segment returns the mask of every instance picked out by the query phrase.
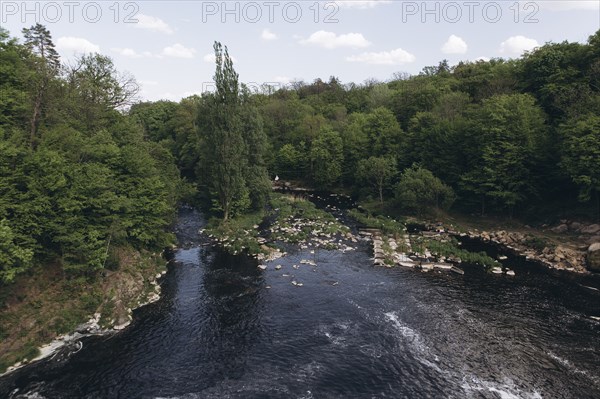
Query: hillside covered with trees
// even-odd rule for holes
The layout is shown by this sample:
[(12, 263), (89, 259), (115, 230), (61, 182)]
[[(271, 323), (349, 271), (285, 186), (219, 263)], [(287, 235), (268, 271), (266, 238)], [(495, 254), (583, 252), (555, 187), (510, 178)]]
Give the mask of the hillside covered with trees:
[(60, 262), (65, 270), (78, 275), (91, 275), (104, 268), (115, 267), (112, 250), (123, 245), (162, 248), (171, 241), (167, 229), (173, 217), (178, 193), (179, 175), (169, 151), (159, 144), (147, 140), (141, 127), (120, 110), (135, 100), (136, 88), (133, 78), (117, 72), (109, 58), (98, 54), (83, 55), (73, 66), (61, 65), (49, 32), (40, 24), (24, 30), (24, 39), (21, 44), (2, 30), (0, 38), (0, 215), (0, 280), (4, 283), (12, 281), (16, 275), (37, 263)]
[[(438, 66), (426, 67), (417, 77), (399, 74), (387, 82), (369, 81), (363, 84), (343, 84), (334, 77), (325, 82), (318, 79), (311, 83), (297, 82), (284, 89), (265, 88), (261, 93), (250, 93), (243, 87), (235, 100), (244, 106), (243, 119), (235, 122), (259, 139), (224, 140), (224, 150), (248, 152), (262, 159), (249, 164), (263, 165), (263, 157), (271, 178), (298, 180), (319, 189), (344, 189), (360, 197), (391, 201), (411, 212), (422, 206), (452, 207), (463, 212), (548, 221), (566, 215), (583, 218), (597, 218), (600, 211), (600, 31), (586, 43), (549, 43), (519, 59), (466, 62), (452, 67), (444, 60)], [(178, 103), (163, 101), (133, 105), (130, 114), (141, 120), (147, 136), (170, 149), (183, 176), (199, 184), (199, 192), (209, 202), (218, 197), (213, 186), (215, 175), (211, 168), (214, 145), (212, 135), (218, 122), (208, 120), (214, 113), (214, 94), (186, 98)], [(241, 211), (250, 208), (247, 187), (234, 195), (235, 208)], [(412, 178), (413, 190), (397, 182)], [(263, 142), (262, 131), (268, 138)], [(248, 175), (262, 176), (262, 172)]]

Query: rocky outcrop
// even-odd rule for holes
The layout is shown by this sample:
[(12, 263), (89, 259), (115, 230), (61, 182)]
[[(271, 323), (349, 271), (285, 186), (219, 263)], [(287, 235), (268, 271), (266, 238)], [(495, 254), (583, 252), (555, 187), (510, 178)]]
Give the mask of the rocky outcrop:
[[(554, 245), (548, 240), (533, 235), (520, 232), (511, 232), (503, 230), (492, 232), (474, 230), (459, 235), (466, 235), (471, 238), (480, 239), (486, 242), (491, 242), (502, 246), (511, 251), (514, 255), (523, 256), (528, 260), (535, 261), (553, 269), (583, 273), (587, 273), (586, 264), (586, 254), (584, 250), (566, 244)], [(564, 224), (560, 226), (568, 226)]]
[(600, 224), (595, 223), (591, 224), (586, 224), (578, 222), (565, 220), (561, 220), (559, 224), (554, 227), (548, 229), (555, 234), (574, 234), (589, 235), (593, 236), (596, 235), (600, 235)]
[(587, 251), (587, 263), (589, 269), (596, 272), (600, 272), (600, 242), (597, 242), (590, 245)]
[(600, 225), (598, 224), (594, 224), (584, 227), (583, 226), (580, 230), (581, 233), (586, 234), (594, 235), (600, 232)]

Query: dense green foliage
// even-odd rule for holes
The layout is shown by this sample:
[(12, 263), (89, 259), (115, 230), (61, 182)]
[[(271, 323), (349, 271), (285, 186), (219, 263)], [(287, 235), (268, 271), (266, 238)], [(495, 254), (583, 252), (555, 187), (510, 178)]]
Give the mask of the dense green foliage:
[(383, 203), (383, 191), (393, 177), (397, 174), (396, 161), (394, 157), (370, 157), (367, 159), (361, 159), (358, 163), (356, 176), (359, 182), (363, 182), (372, 185), (376, 189), (381, 203)]
[(266, 141), (260, 120), (252, 107), (248, 105), (248, 94), (243, 87), (241, 93), (237, 74), (233, 68), (233, 64), (226, 47), (223, 49), (220, 43), (216, 42), (214, 46), (216, 59), (215, 83), (217, 88), (215, 93), (205, 96), (206, 110), (200, 114), (201, 126), (204, 133), (205, 144), (201, 150), (203, 155), (202, 160), (198, 165), (204, 184), (209, 190), (215, 208), (223, 212), (223, 217), (226, 221), (230, 216), (244, 212), (249, 208), (260, 209), (265, 203), (265, 193), (270, 189), (266, 168), (263, 161), (263, 155)]
[(415, 211), (420, 214), (427, 209), (431, 208), (446, 209), (450, 208), (455, 199), (455, 195), (452, 188), (443, 183), (440, 179), (434, 176), (430, 171), (415, 164), (411, 168), (407, 168), (402, 174), (396, 188), (396, 196), (399, 206), (407, 210)]
[(191, 192), (180, 176), (192, 182), (199, 199), (224, 219), (259, 210), (267, 203), (271, 177), (297, 180), (321, 189), (343, 188), (361, 197), (419, 213), (435, 208), (459, 207), (468, 212), (494, 213), (508, 216), (553, 218), (567, 209), (591, 218), (600, 202), (600, 30), (585, 43), (549, 43), (519, 59), (464, 62), (452, 67), (446, 62), (425, 69), (417, 76), (397, 74), (390, 81), (343, 85), (335, 77), (262, 93), (252, 93), (241, 83), (226, 49), (216, 42), (215, 92), (171, 102), (135, 103), (135, 80), (116, 71), (110, 58), (97, 54), (82, 56), (72, 68), (61, 66), (48, 31), (41, 24), (24, 31), (23, 45), (0, 29), (0, 278), (6, 282), (41, 258), (57, 260), (68, 270), (90, 273), (106, 267), (112, 247), (120, 245), (161, 246), (169, 240), (164, 229), (172, 217), (178, 197)]
[[(241, 159), (227, 174), (234, 189), (231, 208), (243, 212), (251, 202), (257, 206), (264, 201), (250, 200), (250, 193), (264, 193), (265, 179), (265, 166), (272, 177), (295, 180), (322, 189), (341, 187), (365, 199), (376, 198), (413, 212), (421, 213), (431, 208), (453, 206), (467, 212), (552, 220), (568, 210), (572, 216), (596, 217), (600, 178), (598, 174), (600, 98), (600, 31), (585, 43), (549, 43), (518, 59), (464, 62), (452, 67), (445, 61), (436, 66), (427, 67), (417, 76), (397, 74), (388, 82), (369, 81), (362, 85), (343, 85), (334, 76), (327, 82), (317, 79), (313, 83), (295, 82), (292, 87), (261, 93), (243, 93), (237, 82), (237, 75), (228, 62), (218, 61), (216, 79), (226, 82), (217, 84), (219, 95), (210, 94), (187, 98), (178, 103), (161, 102), (136, 106), (133, 111), (144, 109), (148, 135), (164, 141), (173, 152), (184, 175), (199, 183), (199, 190), (222, 209), (225, 196), (219, 195), (215, 185), (220, 180), (214, 168), (228, 168), (226, 158)], [(228, 117), (221, 120), (214, 102), (219, 98), (229, 104)], [(217, 161), (214, 147), (232, 134)], [(245, 165), (260, 165), (259, 170), (244, 173)], [(258, 141), (243, 139), (257, 133)], [(256, 148), (248, 149), (252, 142), (260, 143)], [(209, 124), (206, 115), (214, 115)], [(256, 154), (258, 161), (248, 160)], [(256, 176), (260, 183), (250, 182)]]
[(173, 156), (164, 146), (145, 139), (142, 129), (135, 120), (117, 109), (130, 100), (136, 89), (129, 88), (133, 80), (118, 74), (109, 58), (96, 54), (82, 56), (72, 68), (62, 67), (48, 31), (41, 24), (24, 30), (25, 43), (21, 44), (0, 29), (0, 282), (9, 282), (35, 264), (45, 264), (52, 261), (59, 262), (65, 271), (91, 276), (103, 268), (116, 266), (110, 260), (113, 250), (119, 246), (152, 247), (160, 248), (170, 242), (171, 238), (166, 229), (172, 220), (180, 180)]

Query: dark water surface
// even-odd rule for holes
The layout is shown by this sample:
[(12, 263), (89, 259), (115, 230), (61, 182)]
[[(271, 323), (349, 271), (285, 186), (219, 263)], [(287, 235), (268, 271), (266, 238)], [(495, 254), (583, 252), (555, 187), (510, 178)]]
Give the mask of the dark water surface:
[[(202, 243), (197, 233), (205, 221), (197, 211), (182, 209), (177, 233), (184, 249), (178, 250), (162, 285), (163, 299), (135, 312), (132, 326), (115, 336), (86, 339), (83, 349), (65, 361), (42, 361), (0, 379), (0, 398), (498, 398), (600, 398), (600, 323), (589, 316), (600, 316), (600, 292), (587, 287), (600, 287), (598, 277), (559, 276), (516, 261), (510, 265), (518, 272), (515, 278), (484, 274), (475, 267), (465, 267), (465, 275), (420, 272), (401, 268), (372, 268), (367, 243), (355, 244), (356, 252), (294, 250), (262, 272), (254, 262), (242, 256), (233, 257)], [(297, 270), (291, 266), (304, 259), (315, 260), (317, 267), (301, 264)], [(303, 287), (292, 286), (291, 281), (302, 283)], [(280, 271), (273, 269), (276, 264), (284, 265)]]

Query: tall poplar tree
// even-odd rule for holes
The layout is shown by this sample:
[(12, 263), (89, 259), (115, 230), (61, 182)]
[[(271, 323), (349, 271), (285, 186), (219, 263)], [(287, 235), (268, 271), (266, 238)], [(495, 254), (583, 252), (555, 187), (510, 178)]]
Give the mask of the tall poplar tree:
[(264, 160), (264, 154), (266, 150), (266, 138), (259, 115), (249, 102), (249, 96), (240, 89), (238, 75), (234, 69), (232, 60), (228, 53), (227, 47), (223, 47), (218, 41), (214, 45), (216, 64), (216, 71), (214, 77), (216, 92), (210, 96), (207, 115), (201, 115), (200, 119), (204, 122), (206, 142), (202, 171), (205, 175), (205, 182), (210, 189), (214, 205), (222, 211), (224, 220), (253, 206), (258, 207), (262, 205), (270, 188)]

